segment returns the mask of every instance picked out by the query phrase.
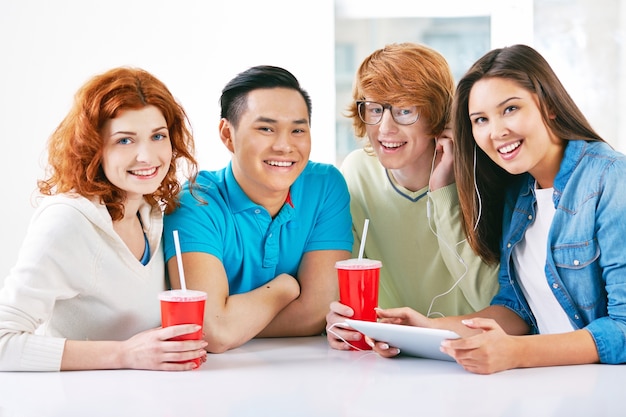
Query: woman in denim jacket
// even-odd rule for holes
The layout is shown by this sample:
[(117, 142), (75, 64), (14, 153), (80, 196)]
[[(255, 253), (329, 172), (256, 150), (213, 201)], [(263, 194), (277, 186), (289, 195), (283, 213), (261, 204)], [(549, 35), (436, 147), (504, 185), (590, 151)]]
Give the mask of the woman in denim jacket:
[[(490, 306), (479, 312), (463, 316), (429, 319), (408, 308), (379, 310), (379, 316), (386, 322), (455, 330), (463, 338), (442, 342), (442, 349), (466, 369), (478, 373), (491, 373), (511, 368), (596, 363), (623, 364), (626, 360), (626, 257), (622, 243), (626, 232), (626, 195), (621, 184), (626, 176), (626, 157), (612, 149), (592, 128), (543, 57), (528, 46), (517, 45), (488, 52), (473, 65), (457, 86), (453, 117), (456, 142), (456, 173), (465, 230), (472, 247), (486, 262), (501, 263), (499, 278), (500, 289)], [(382, 356), (394, 356), (399, 351), (377, 341), (375, 348)]]

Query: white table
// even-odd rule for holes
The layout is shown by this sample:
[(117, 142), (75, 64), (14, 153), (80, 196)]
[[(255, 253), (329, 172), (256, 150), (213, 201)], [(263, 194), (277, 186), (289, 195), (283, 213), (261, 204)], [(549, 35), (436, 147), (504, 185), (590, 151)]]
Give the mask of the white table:
[(487, 376), (468, 373), (456, 363), (405, 357), (385, 359), (370, 352), (344, 352), (330, 349), (322, 336), (309, 338), (260, 339), (223, 354), (209, 355), (208, 360), (200, 369), (188, 372), (165, 372), (128, 370), (45, 373), (20, 373), (0, 372), (0, 417), (85, 416), (189, 417), (194, 416), (353, 416), (357, 417), (438, 416), (482, 417), (549, 416), (626, 416), (626, 365), (590, 365), (511, 370)]

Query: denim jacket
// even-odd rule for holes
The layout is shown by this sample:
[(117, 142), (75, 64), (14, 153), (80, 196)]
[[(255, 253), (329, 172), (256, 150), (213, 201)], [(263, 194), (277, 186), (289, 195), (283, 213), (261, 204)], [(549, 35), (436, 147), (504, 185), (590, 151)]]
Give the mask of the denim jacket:
[[(605, 142), (568, 141), (559, 171), (554, 181), (553, 199), (556, 210), (548, 236), (545, 274), (550, 287), (575, 329), (585, 328), (593, 336), (601, 363), (625, 363), (626, 358), (626, 189), (623, 184), (626, 179), (626, 156), (611, 149)], [(534, 177), (523, 173), (515, 186), (509, 188), (505, 198), (499, 279), (500, 289), (491, 304), (506, 306), (521, 316), (531, 326), (533, 334), (538, 332), (536, 321), (520, 288), (512, 258), (513, 248), (522, 238), (535, 217), (536, 201), (534, 193)]]

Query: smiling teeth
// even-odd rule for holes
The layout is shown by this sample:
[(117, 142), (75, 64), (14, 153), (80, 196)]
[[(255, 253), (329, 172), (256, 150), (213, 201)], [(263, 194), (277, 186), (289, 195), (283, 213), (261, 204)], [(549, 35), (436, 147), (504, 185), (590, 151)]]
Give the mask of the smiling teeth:
[(504, 154), (509, 153), (518, 148), (521, 144), (521, 142), (517, 142), (512, 144), (511, 144), (498, 149), (498, 152)]
[(143, 170), (138, 170), (130, 171), (133, 175), (142, 176), (148, 176), (153, 174), (156, 172), (157, 168), (153, 168), (149, 169)]
[(285, 161), (267, 161), (267, 164), (274, 166), (283, 167), (288, 167), (293, 165), (293, 162)]
[(402, 146), (407, 142), (381, 142), (382, 146), (383, 146), (386, 148), (397, 148)]

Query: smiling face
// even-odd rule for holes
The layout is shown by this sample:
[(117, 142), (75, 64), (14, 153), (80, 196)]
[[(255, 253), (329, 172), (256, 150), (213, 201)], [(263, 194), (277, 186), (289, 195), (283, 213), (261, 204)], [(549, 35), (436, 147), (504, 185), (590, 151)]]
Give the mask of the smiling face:
[(381, 120), (378, 124), (365, 126), (367, 136), (372, 147), (381, 164), (387, 169), (396, 170), (413, 169), (417, 166), (429, 166), (433, 155), (434, 147), (434, 137), (428, 133), (428, 128), (424, 119), (421, 115), (415, 123), (408, 125), (401, 125), (394, 121), (389, 109), (385, 109)]
[(102, 166), (107, 179), (114, 185), (125, 192), (128, 200), (140, 198), (144, 195), (153, 193), (158, 188), (168, 171), (172, 156), (172, 150), (166, 121), (160, 110), (154, 106), (147, 106), (137, 110), (124, 110), (117, 117), (106, 121), (101, 131), (101, 135), (104, 142), (102, 160)]
[(541, 113), (538, 97), (511, 80), (503, 78), (483, 78), (474, 84), (469, 94), (468, 109), (474, 138), (478, 146), (497, 164), (511, 174), (518, 174), (529, 172), (537, 181), (542, 188), (551, 187), (559, 168), (565, 146), (565, 142), (554, 135), (545, 124)]
[(272, 213), (273, 207), (282, 206), (291, 186), (306, 166), (310, 155), (311, 143), (308, 110), (305, 102), (299, 91), (285, 88), (265, 88), (250, 91), (247, 96), (246, 107), (236, 127), (223, 118), (220, 123), (220, 134), (223, 142), (232, 153), (232, 169), (237, 182), (252, 201), (265, 207)]

